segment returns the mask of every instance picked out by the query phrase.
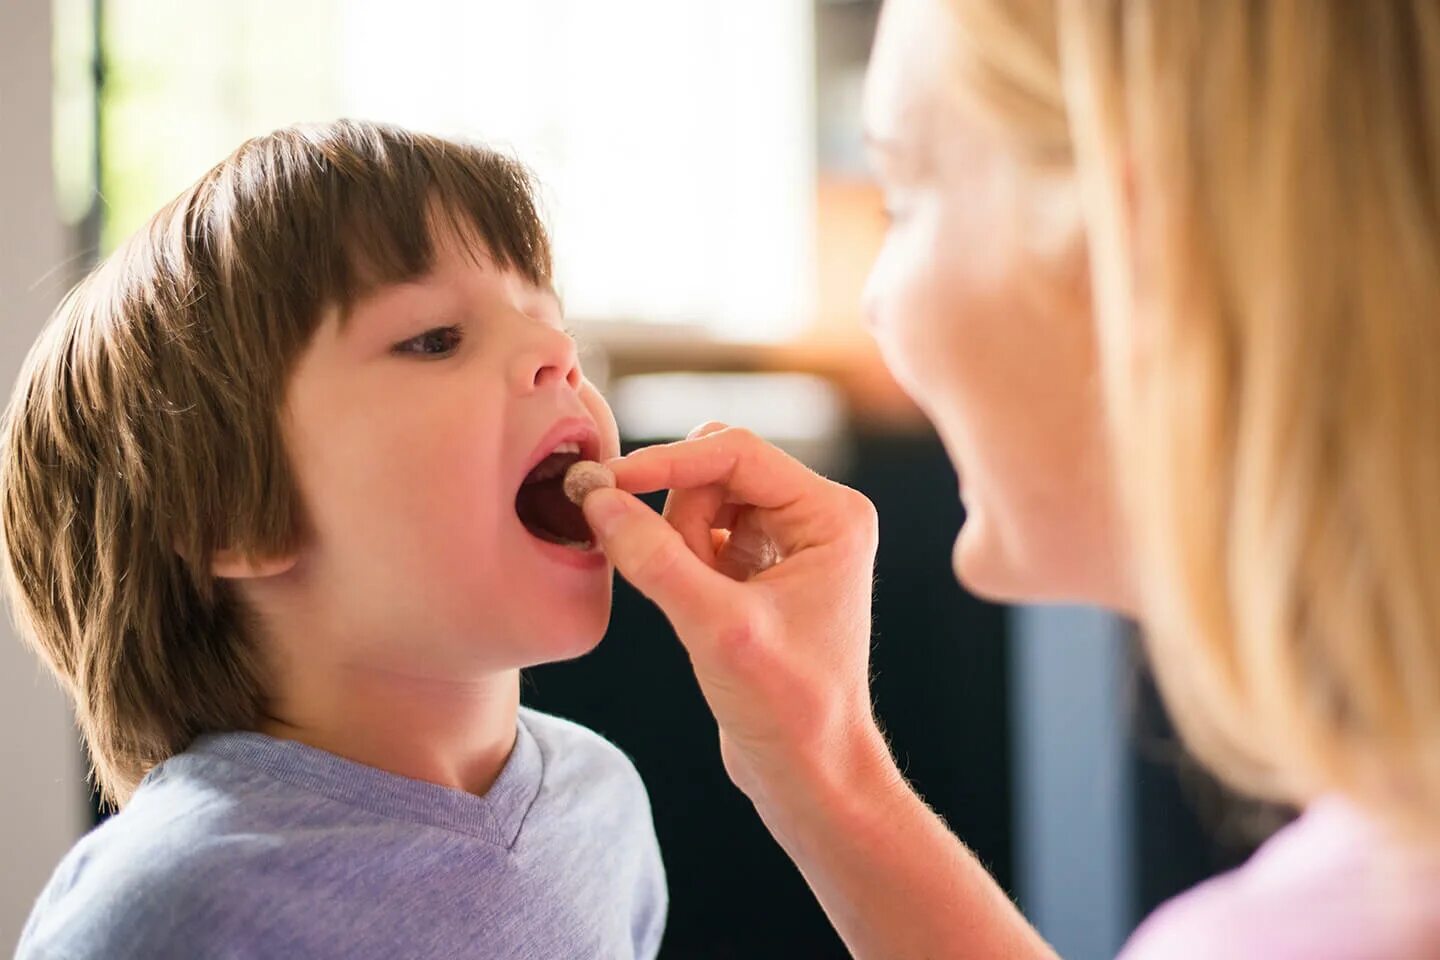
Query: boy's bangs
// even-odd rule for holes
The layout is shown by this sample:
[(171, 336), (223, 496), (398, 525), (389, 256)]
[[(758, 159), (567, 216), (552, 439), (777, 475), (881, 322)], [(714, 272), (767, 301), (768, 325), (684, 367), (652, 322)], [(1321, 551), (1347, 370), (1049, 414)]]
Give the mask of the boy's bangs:
[(534, 180), (522, 164), (483, 145), (460, 143), (385, 125), (343, 120), (323, 125), (292, 127), (247, 143), (215, 171), (210, 202), (209, 216), (222, 218), (216, 226), (234, 241), (228, 258), (237, 275), (281, 295), (286, 306), (304, 313), (329, 302), (346, 309), (377, 286), (417, 279), (433, 267), (437, 237), (452, 235), (477, 259), (517, 272), (539, 287), (550, 286), (552, 265), (548, 237), (536, 208)]
[(439, 238), (454, 239), (476, 263), (514, 270), (537, 287), (550, 287), (552, 266), (547, 236), (536, 212), (530, 182), (522, 167), (496, 157), (493, 168), (478, 172), (459, 162), (454, 169), (427, 170), (424, 177), (398, 178), (392, 183), (354, 184), (354, 194), (343, 201), (330, 255), (325, 257), (334, 266), (322, 298), (346, 308), (379, 286), (416, 280), (432, 270)]

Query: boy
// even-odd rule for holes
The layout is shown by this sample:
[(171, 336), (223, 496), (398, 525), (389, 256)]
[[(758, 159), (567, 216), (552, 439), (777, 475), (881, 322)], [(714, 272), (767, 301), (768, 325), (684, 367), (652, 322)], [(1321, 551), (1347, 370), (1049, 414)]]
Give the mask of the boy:
[(558, 486), (569, 462), (618, 456), (618, 434), (605, 402), (583, 377), (550, 284), (550, 249), (522, 169), (490, 151), (375, 124), (344, 121), (281, 131), (248, 142), (158, 214), (67, 298), (29, 356), (4, 422), (0, 478), (7, 582), (19, 627), (72, 696), (100, 790), (120, 810), (67, 854), (41, 896), (21, 937), (20, 958), (301, 957), (653, 957), (667, 910), (664, 876), (643, 784), (621, 751), (586, 729), (517, 706), (520, 668), (584, 654), (602, 638), (610, 611), (611, 568)]

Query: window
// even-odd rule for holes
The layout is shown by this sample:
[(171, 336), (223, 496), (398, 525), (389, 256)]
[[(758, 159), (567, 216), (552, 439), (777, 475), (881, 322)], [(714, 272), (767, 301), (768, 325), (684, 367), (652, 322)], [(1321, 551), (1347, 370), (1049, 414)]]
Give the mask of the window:
[(275, 0), (170, 2), (99, 0), (106, 70), (100, 105), (101, 192), (106, 206), (102, 249), (106, 251), (245, 138), (293, 122), (347, 116), (392, 121), (437, 133), (473, 137), (512, 151), (537, 172), (556, 244), (558, 280), (571, 314), (580, 319), (696, 324), (720, 338), (770, 342), (795, 336), (815, 311), (814, 9), (805, 0), (410, 0)]

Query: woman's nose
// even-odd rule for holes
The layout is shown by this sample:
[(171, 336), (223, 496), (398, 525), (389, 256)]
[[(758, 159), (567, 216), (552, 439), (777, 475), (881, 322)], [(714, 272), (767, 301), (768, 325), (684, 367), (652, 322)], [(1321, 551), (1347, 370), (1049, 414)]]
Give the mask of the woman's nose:
[(538, 322), (527, 323), (522, 343), (517, 348), (511, 362), (510, 380), (516, 393), (523, 394), (551, 384), (567, 383), (572, 389), (578, 389), (582, 381), (582, 377), (576, 344), (569, 335), (549, 324)]

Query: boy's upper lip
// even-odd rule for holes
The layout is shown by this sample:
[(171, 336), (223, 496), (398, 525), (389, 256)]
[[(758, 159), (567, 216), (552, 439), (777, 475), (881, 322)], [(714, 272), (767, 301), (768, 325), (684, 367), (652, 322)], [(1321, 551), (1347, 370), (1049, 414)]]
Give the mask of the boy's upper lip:
[(555, 422), (542, 437), (524, 465), (517, 486), (560, 444), (570, 442), (578, 443), (581, 449), (581, 459), (598, 460), (600, 456), (600, 440), (598, 431), (592, 421), (579, 417), (567, 417)]

